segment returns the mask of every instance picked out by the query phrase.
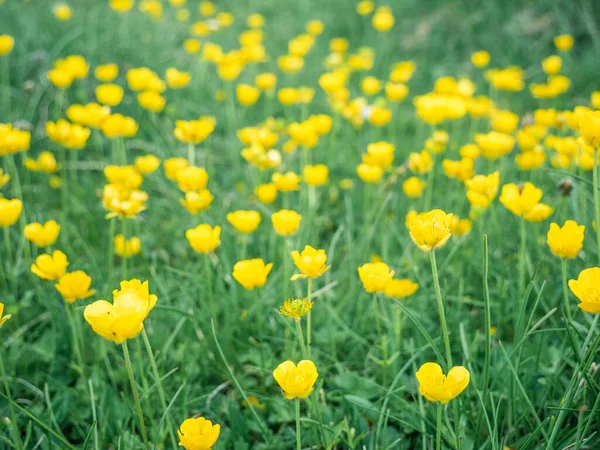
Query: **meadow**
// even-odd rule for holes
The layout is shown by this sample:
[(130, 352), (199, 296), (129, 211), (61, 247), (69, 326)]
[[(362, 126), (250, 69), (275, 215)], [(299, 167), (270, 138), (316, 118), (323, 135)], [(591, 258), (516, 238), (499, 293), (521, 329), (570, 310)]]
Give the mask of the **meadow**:
[(592, 0), (396, 0), (385, 2), (342, 0), (305, 1), (93, 0), (44, 1), (0, 0), (0, 449), (134, 450), (433, 449), (600, 449), (600, 154), (600, 4)]

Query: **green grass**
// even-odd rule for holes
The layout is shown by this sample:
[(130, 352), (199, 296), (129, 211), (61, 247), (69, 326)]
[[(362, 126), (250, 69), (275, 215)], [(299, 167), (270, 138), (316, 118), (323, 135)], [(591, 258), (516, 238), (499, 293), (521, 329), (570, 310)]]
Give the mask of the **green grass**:
[[(257, 174), (243, 162), (225, 105), (214, 101), (213, 93), (225, 86), (212, 66), (182, 51), (189, 27), (175, 20), (173, 10), (165, 1), (165, 17), (158, 24), (136, 10), (124, 17), (111, 12), (104, 1), (70, 1), (75, 16), (67, 23), (55, 20), (49, 2), (8, 0), (0, 8), (0, 32), (14, 35), (17, 44), (9, 59), (12, 111), (0, 123), (26, 121), (32, 132), (30, 155), (59, 148), (45, 136), (45, 121), (57, 119), (56, 92), (44, 75), (56, 58), (81, 53), (91, 66), (114, 61), (122, 68), (117, 82), (125, 86), (125, 69), (147, 65), (162, 76), (169, 66), (193, 72), (192, 84), (182, 92), (166, 91), (167, 109), (152, 120), (129, 89), (117, 111), (138, 119), (141, 131), (126, 144), (129, 163), (138, 155), (152, 153), (162, 159), (186, 155), (187, 148), (172, 135), (175, 120), (213, 114), (219, 123), (209, 142), (212, 159), (209, 187), (216, 199), (210, 209), (193, 218), (178, 204), (182, 194), (160, 168), (142, 184), (150, 197), (148, 208), (129, 230), (142, 238), (143, 252), (129, 261), (128, 276), (147, 280), (160, 300), (145, 323), (175, 427), (188, 417), (201, 415), (221, 425), (223, 431), (215, 449), (289, 449), (295, 446), (294, 404), (283, 397), (271, 373), (281, 361), (301, 359), (293, 322), (278, 313), (284, 299), (284, 249), (301, 249), (307, 244), (326, 249), (332, 269), (313, 282), (312, 351), (319, 373), (313, 404), (302, 402), (302, 447), (320, 448), (320, 414), (330, 449), (434, 449), (436, 406), (420, 397), (414, 372), (426, 361), (445, 361), (428, 256), (412, 243), (403, 221), (408, 209), (422, 209), (424, 199), (408, 200), (398, 183), (385, 190), (362, 184), (354, 171), (368, 143), (383, 138), (396, 144), (395, 165), (401, 165), (411, 151), (420, 151), (431, 130), (415, 118), (412, 97), (430, 91), (437, 76), (470, 75), (481, 94), (488, 94), (488, 85), (469, 63), (470, 52), (484, 48), (492, 54), (492, 68), (518, 64), (525, 68), (528, 81), (542, 81), (540, 60), (553, 53), (552, 36), (570, 32), (576, 39), (575, 49), (565, 57), (564, 73), (573, 80), (569, 92), (553, 102), (537, 102), (527, 92), (499, 95), (497, 103), (523, 116), (540, 106), (570, 109), (579, 104), (588, 105), (590, 92), (597, 88), (600, 10), (593, 0), (394, 1), (390, 3), (397, 21), (392, 32), (382, 36), (354, 11), (355, 3), (347, 0), (309, 1), (218, 2), (218, 8), (235, 13), (235, 25), (209, 38), (227, 49), (235, 48), (247, 14), (260, 11), (266, 18), (265, 43), (270, 61), (246, 68), (238, 81), (252, 83), (255, 75), (268, 69), (279, 74), (279, 86), (313, 86), (318, 91), (309, 113), (332, 113), (318, 83), (331, 37), (347, 37), (353, 51), (364, 45), (376, 49), (373, 75), (386, 80), (392, 63), (413, 58), (418, 64), (409, 96), (394, 112), (394, 120), (381, 131), (368, 125), (358, 131), (342, 120), (333, 137), (325, 136), (310, 157), (330, 165), (330, 185), (318, 189), (318, 209), (310, 225), (305, 186), (286, 200), (306, 218), (298, 234), (286, 240), (274, 236), (269, 215), (283, 205), (280, 193), (276, 205), (263, 205), (251, 198)], [(592, 316), (579, 310), (571, 293), (572, 323), (564, 320), (560, 262), (544, 242), (549, 223), (573, 219), (587, 227), (583, 252), (568, 264), (569, 279), (596, 263), (591, 173), (558, 171), (549, 164), (532, 173), (518, 171), (511, 158), (506, 158), (500, 184), (533, 180), (556, 211), (545, 223), (527, 223), (525, 264), (528, 296), (518, 296), (519, 220), (496, 200), (467, 237), (453, 239), (436, 254), (454, 362), (471, 370), (471, 385), (454, 401), (460, 413), (458, 428), (464, 449), (597, 448), (600, 444), (599, 384), (597, 366), (585, 371), (599, 354), (589, 355), (584, 344), (597, 339), (599, 330)], [(92, 276), (96, 297), (75, 303), (77, 333), (82, 339), (84, 368), (77, 363), (63, 301), (52, 285), (32, 275), (29, 268), (38, 250), (28, 246), (18, 226), (10, 227), (11, 260), (1, 246), (0, 259), (9, 278), (0, 282), (0, 299), (13, 316), (0, 331), (0, 351), (6, 367), (21, 437), (27, 448), (127, 449), (143, 448), (121, 348), (95, 335), (83, 318), (84, 305), (98, 298), (109, 298), (121, 279), (122, 261), (116, 258), (114, 279), (108, 280), (109, 227), (101, 201), (104, 165), (110, 160), (110, 141), (92, 137), (68, 172), (77, 174), (76, 184), (70, 183), (70, 209), (56, 246), (68, 255), (71, 270), (82, 269)], [(419, 291), (407, 300), (380, 299), (383, 335), (390, 347), (389, 367), (383, 367), (370, 296), (362, 288), (356, 269), (377, 253), (401, 276), (419, 283)], [(240, 257), (240, 238), (224, 216), (235, 209), (258, 209), (264, 218), (250, 238), (247, 254), (275, 264), (265, 288), (247, 292), (231, 278), (232, 266)], [(173, 448), (142, 336), (128, 342), (151, 444), (157, 448)], [(17, 156), (27, 223), (61, 218), (60, 192), (48, 188), (46, 175), (26, 172)], [(322, 19), (326, 26), (298, 75), (284, 75), (277, 69), (276, 59), (309, 19)], [(223, 226), (220, 246), (211, 260), (212, 283), (206, 281), (202, 255), (194, 254), (185, 238), (185, 230), (201, 223)], [(439, 166), (431, 205), (467, 218), (468, 205), (460, 182), (445, 178)], [(248, 110), (236, 106), (235, 128), (258, 124), (270, 115), (300, 121), (301, 111), (263, 98)], [(469, 118), (443, 126), (452, 136), (443, 158), (458, 159), (458, 147), (471, 141), (469, 131), (489, 129), (482, 120), (472, 130)], [(93, 101), (94, 78), (91, 74), (68, 91), (68, 103)], [(442, 448), (453, 448), (454, 413), (452, 403), (443, 409)], [(555, 186), (569, 175), (576, 186), (571, 197), (562, 198)], [(10, 430), (4, 421), (0, 425), (0, 448), (13, 449)], [(486, 173), (500, 164), (479, 159), (475, 173)], [(252, 394), (265, 408), (247, 409), (241, 402)], [(285, 168), (299, 170), (299, 151), (285, 160)], [(295, 281), (289, 294), (304, 295), (306, 283)], [(337, 188), (341, 178), (355, 179), (351, 191)], [(0, 396), (0, 417), (9, 416), (8, 401)], [(16, 196), (12, 180), (1, 192), (8, 198)], [(486, 333), (487, 302), (495, 335)], [(354, 97), (359, 95), (358, 74), (349, 83)], [(401, 312), (400, 341), (394, 319)], [(210, 303), (216, 302), (217, 315), (210, 317)], [(194, 18), (198, 1), (188, 1)], [(265, 182), (271, 172), (258, 175)]]

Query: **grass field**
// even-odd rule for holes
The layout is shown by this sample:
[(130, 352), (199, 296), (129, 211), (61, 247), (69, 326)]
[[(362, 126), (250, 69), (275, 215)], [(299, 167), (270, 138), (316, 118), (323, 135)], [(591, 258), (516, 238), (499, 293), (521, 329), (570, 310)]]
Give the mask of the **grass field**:
[(0, 377), (0, 449), (236, 449), (600, 449), (600, 241), (600, 195), (597, 164), (600, 144), (600, 4), (593, 0), (394, 0), (384, 4), (346, 0), (301, 1), (95, 0), (44, 1), (0, 0)]

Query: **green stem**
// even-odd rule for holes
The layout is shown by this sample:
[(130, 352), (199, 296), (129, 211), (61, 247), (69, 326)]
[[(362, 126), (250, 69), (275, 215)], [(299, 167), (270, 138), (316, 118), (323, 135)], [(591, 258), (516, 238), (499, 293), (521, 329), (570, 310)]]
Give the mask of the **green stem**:
[[(311, 321), (311, 311), (309, 311), (307, 315), (307, 351), (309, 359), (311, 356), (311, 341), (312, 343), (311, 334), (311, 328), (312, 330)], [(308, 277), (307, 288), (307, 299), (310, 301), (312, 294), (312, 279)]]
[(300, 399), (296, 397), (295, 401), (295, 405), (296, 425), (296, 438), (297, 450), (301, 450), (302, 449), (301, 444), (301, 435), (300, 414)]
[(441, 438), (442, 416), (442, 404), (438, 403), (437, 407), (437, 411), (436, 432), (436, 450), (441, 450)]
[(142, 336), (148, 355), (158, 391), (161, 404), (164, 414), (166, 414), (166, 418), (168, 423), (168, 429), (172, 444), (174, 450), (177, 450), (177, 441), (174, 434), (172, 420), (170, 414), (167, 410), (166, 398), (161, 378), (159, 375), (158, 369), (151, 345), (145, 327), (142, 331)]
[(81, 374), (85, 379), (85, 366), (81, 350), (79, 335), (75, 322), (73, 314), (73, 305), (68, 303), (64, 305), (66, 311), (70, 329), (71, 329), (73, 344), (73, 350), (75, 354), (76, 359), (81, 368)]
[(487, 235), (483, 235), (483, 290), (484, 300), (485, 322), (485, 345), (484, 368), (482, 380), (482, 389), (483, 393), (482, 397), (485, 401), (487, 394), (489, 379), (489, 374), (491, 362), (491, 315), (489, 291), (488, 278), (489, 265), (488, 260), (488, 246)]
[(430, 250), (430, 260), (437, 303), (440, 319), (440, 323), (442, 331), (442, 335), (446, 354), (447, 371), (452, 367), (452, 360), (450, 346), (443, 302), (439, 282), (438, 272), (434, 250)]
[(114, 267), (114, 240), (115, 236), (116, 226), (115, 218), (111, 218), (109, 228), (109, 241), (108, 264), (108, 270), (107, 283), (110, 288), (112, 282)]
[(21, 450), (23, 447), (16, 419), (15, 411), (14, 411), (12, 395), (9, 387), (8, 380), (3, 362), (2, 356), (0, 351), (0, 370), (3, 381), (6, 394), (8, 400), (10, 416), (11, 416), (11, 430), (13, 434), (13, 439), (15, 446), (17, 450)]
[[(121, 276), (122, 280), (126, 280), (127, 279), (128, 265), (128, 258), (125, 254), (121, 259)], [(121, 232), (123, 236), (123, 238), (125, 242), (125, 246), (126, 248), (127, 234), (127, 219), (123, 218), (121, 220)]]
[(92, 414), (95, 425), (94, 426), (94, 450), (100, 450), (99, 444), (97, 416), (95, 400), (94, 395), (93, 384), (91, 378), (88, 381), (88, 387), (90, 395), (91, 404), (92, 410)]
[(301, 352), (303, 359), (309, 359), (309, 356), (304, 342), (304, 338), (301, 325), (300, 324), (300, 320), (298, 319), (299, 320), (295, 320), (296, 324), (296, 330), (298, 338), (298, 339), (300, 343)]
[(3, 107), (5, 116), (7, 121), (8, 121), (11, 115), (10, 113), (11, 107), (11, 99), (10, 76), (9, 57), (7, 55), (2, 58), (4, 61), (4, 76), (3, 85), (5, 86), (4, 95)]
[(67, 224), (68, 218), (69, 194), (68, 190), (67, 169), (67, 164), (66, 151), (64, 147), (60, 147), (59, 154), (60, 163), (61, 181), (60, 190), (61, 188), (61, 204), (62, 224), (64, 228)]
[(194, 144), (190, 142), (188, 145), (188, 160), (190, 165), (193, 166), (195, 165), (195, 148)]
[(596, 149), (594, 153), (593, 181), (593, 186), (594, 192), (593, 199), (594, 197), (595, 215), (596, 229), (597, 241), (598, 257), (600, 260), (600, 195), (598, 179), (598, 154), (600, 151), (600, 149)]
[(145, 450), (149, 450), (149, 447), (146, 429), (142, 410), (134, 376), (128, 348), (127, 344), (127, 340), (124, 340), (122, 344), (123, 351), (127, 370), (137, 412), (142, 436)]
[[(519, 259), (519, 292), (518, 294), (520, 300), (525, 291), (526, 265), (526, 225), (524, 217), (521, 217), (520, 222), (520, 245), (519, 252), (520, 250)], [(516, 309), (520, 311), (520, 308)], [(520, 301), (519, 304), (520, 307)]]
[(8, 260), (9, 261), (13, 260), (12, 259), (12, 245), (10, 240), (9, 227), (3, 227), (3, 230), (4, 238)]
[(567, 277), (567, 260), (564, 258), (561, 259), (562, 277), (562, 283), (564, 299), (564, 305), (567, 317), (569, 322), (572, 322), (572, 315), (570, 307), (569, 299), (569, 295)]
[(204, 261), (205, 279), (207, 283), (207, 293), (209, 298), (209, 302), (211, 314), (211, 318), (215, 321), (217, 320), (217, 314), (216, 305), (214, 300), (213, 289), (213, 282), (212, 273), (210, 267), (210, 259), (209, 254), (204, 254)]

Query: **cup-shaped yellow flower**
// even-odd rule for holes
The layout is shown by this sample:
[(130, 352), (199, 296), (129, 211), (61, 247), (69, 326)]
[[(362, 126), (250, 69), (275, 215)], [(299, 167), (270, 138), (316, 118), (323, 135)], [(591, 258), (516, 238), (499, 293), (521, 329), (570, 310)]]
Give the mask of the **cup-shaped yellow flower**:
[(143, 327), (143, 322), (147, 315), (148, 310), (147, 305), (136, 293), (127, 293), (118, 296), (112, 304), (104, 300), (99, 300), (87, 306), (84, 311), (84, 316), (87, 322), (91, 325), (94, 332), (101, 336), (120, 345), (124, 340), (134, 337), (142, 331)]
[(517, 216), (523, 216), (530, 212), (534, 207), (541, 200), (543, 193), (541, 189), (536, 187), (530, 182), (526, 182), (522, 187), (512, 183), (506, 184), (503, 186), (500, 198), (500, 202), (510, 211)]
[(412, 219), (408, 225), (410, 235), (414, 243), (423, 251), (429, 251), (433, 249), (442, 247), (447, 242), (451, 235), (452, 214), (447, 214), (441, 210), (437, 209), (429, 212), (419, 214)]
[(113, 81), (118, 75), (119, 69), (118, 65), (113, 63), (102, 65), (97, 66), (94, 71), (94, 76), (100, 81), (105, 83)]
[(552, 252), (557, 256), (561, 258), (574, 258), (579, 252), (583, 246), (585, 227), (584, 225), (578, 225), (574, 220), (567, 220), (562, 227), (555, 223), (550, 224), (550, 228), (547, 234), (547, 242)]
[(232, 274), (235, 280), (245, 288), (251, 290), (257, 287), (261, 287), (265, 285), (268, 275), (273, 267), (272, 263), (267, 264), (260, 258), (238, 261), (234, 266)]
[(318, 164), (316, 165), (308, 165), (303, 168), (303, 176), (304, 180), (307, 185), (316, 187), (324, 185), (328, 182), (328, 177), (329, 171), (328, 167), (322, 164)]
[(117, 234), (114, 239), (114, 247), (115, 253), (119, 256), (123, 258), (128, 258), (135, 255), (140, 253), (141, 249), (141, 241), (139, 237), (135, 236), (127, 240), (122, 234)]
[(194, 215), (201, 211), (207, 209), (213, 201), (214, 197), (208, 189), (205, 189), (198, 192), (194, 191), (189, 191), (185, 193), (185, 199), (180, 199), (180, 203), (184, 206), (189, 213)]
[(542, 203), (538, 203), (533, 206), (533, 208), (523, 216), (527, 221), (538, 222), (542, 221), (546, 219), (554, 212), (554, 208), (546, 204)]
[(10, 35), (5, 34), (1, 34), (0, 37), (0, 56), (6, 55), (10, 53), (12, 50), (14, 46), (14, 38)]
[(391, 279), (387, 284), (384, 290), (385, 296), (399, 299), (400, 298), (404, 298), (412, 295), (416, 292), (418, 288), (418, 284), (408, 279)]
[(316, 278), (320, 276), (332, 266), (326, 266), (327, 258), (325, 250), (321, 249), (316, 249), (308, 245), (307, 244), (301, 253), (296, 250), (291, 252), (291, 255), (296, 266), (301, 272), (300, 274), (296, 274), (292, 276), (291, 280), (295, 280), (301, 278)]
[(293, 172), (290, 171), (286, 173), (274, 173), (272, 176), (272, 181), (278, 190), (282, 192), (294, 191), (299, 189), (299, 184), (301, 180), (300, 176)]
[(274, 202), (276, 198), (277, 194), (277, 189), (274, 183), (266, 183), (258, 185), (255, 189), (254, 192), (259, 201), (264, 204), (270, 204)]
[(429, 362), (422, 365), (416, 374), (417, 379), (419, 383), (419, 392), (428, 400), (432, 402), (439, 402), (446, 404), (457, 396), (468, 386), (470, 379), (470, 374), (468, 370), (461, 366), (455, 366), (450, 369), (447, 376), (444, 374), (441, 367), (437, 363)]
[(291, 210), (281, 210), (272, 214), (271, 218), (273, 226), (277, 234), (284, 236), (290, 236), (295, 234), (299, 228), (302, 216), (295, 211)]
[(593, 268), (586, 269), (579, 273), (578, 280), (569, 280), (568, 286), (573, 293), (580, 301), (578, 305), (579, 308), (586, 312), (594, 314), (600, 313), (600, 267), (595, 267)]
[(470, 180), (465, 181), (465, 186), (467, 187), (467, 191), (466, 195), (469, 202), (472, 206), (487, 208), (496, 196), (499, 184), (499, 172), (496, 171), (488, 175), (476, 175)]
[(66, 273), (60, 277), (55, 287), (67, 303), (72, 303), (79, 299), (85, 299), (95, 294), (96, 291), (91, 289), (92, 278), (83, 271), (77, 269), (77, 271)]
[(293, 362), (288, 360), (280, 364), (273, 372), (273, 376), (283, 391), (284, 395), (287, 399), (301, 398), (305, 398), (309, 396), (318, 377), (316, 366), (311, 360), (303, 360), (299, 362), (297, 366)]
[(64, 274), (69, 263), (65, 254), (59, 250), (55, 250), (52, 254), (42, 254), (37, 257), (35, 263), (31, 265), (31, 272), (41, 278), (47, 280), (54, 280), (59, 278)]
[(208, 173), (203, 167), (190, 166), (182, 168), (176, 172), (176, 180), (180, 189), (184, 192), (195, 191), (201, 191), (205, 189), (207, 185), (209, 177)]
[(122, 100), (124, 95), (124, 91), (122, 87), (118, 85), (114, 84), (101, 84), (96, 88), (95, 93), (97, 99), (99, 103), (109, 106), (116, 106), (120, 104)]
[(11, 317), (11, 315), (7, 314), (8, 315), (4, 315), (4, 305), (1, 301), (0, 303), (0, 329), (4, 324), (4, 323), (10, 319)]
[(260, 91), (257, 87), (246, 84), (238, 84), (236, 87), (236, 95), (239, 103), (244, 106), (250, 106), (254, 104), (258, 99), (260, 95)]
[(46, 247), (55, 243), (58, 237), (60, 230), (60, 226), (55, 220), (51, 220), (44, 223), (43, 225), (37, 222), (26, 225), (24, 229), (24, 234), (27, 239), (39, 247)]
[(18, 199), (8, 199), (0, 197), (0, 228), (5, 227), (12, 226), (19, 218), (21, 214), (22, 210), (22, 201)]
[(260, 214), (256, 211), (252, 210), (240, 210), (230, 213), (228, 213), (226, 217), (228, 221), (237, 231), (241, 233), (248, 234), (254, 232), (260, 223), (261, 222), (261, 218)]
[(402, 188), (407, 197), (412, 198), (417, 198), (421, 196), (423, 191), (426, 186), (426, 182), (422, 181), (418, 177), (412, 176), (403, 182)]
[(185, 448), (185, 450), (210, 450), (218, 439), (220, 432), (220, 424), (215, 424), (203, 417), (186, 419), (181, 425), (178, 431), (179, 445)]
[(149, 282), (147, 281), (142, 282), (138, 279), (133, 279), (129, 280), (120, 281), (120, 289), (112, 291), (114, 301), (120, 296), (126, 294), (136, 294), (145, 305), (146, 311), (146, 316), (149, 314), (156, 304), (158, 299), (156, 294), (149, 294)]
[(388, 265), (382, 262), (377, 262), (373, 263), (367, 263), (359, 267), (358, 270), (359, 276), (365, 290), (370, 293), (384, 292), (389, 283), (393, 279), (394, 271), (390, 269)]
[(194, 250), (199, 253), (209, 253), (216, 249), (220, 244), (220, 240), (221, 226), (215, 226), (214, 228), (207, 224), (201, 224), (195, 228), (186, 230), (186, 237)]

